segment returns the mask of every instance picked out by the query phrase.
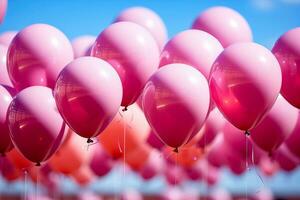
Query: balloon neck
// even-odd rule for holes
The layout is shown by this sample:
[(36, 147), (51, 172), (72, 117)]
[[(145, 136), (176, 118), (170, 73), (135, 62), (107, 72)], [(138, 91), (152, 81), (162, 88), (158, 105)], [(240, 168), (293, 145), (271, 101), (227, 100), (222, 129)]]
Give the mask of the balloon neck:
[(37, 162), (35, 166), (39, 167), (40, 165), (41, 167), (41, 163), (39, 162)]
[(246, 136), (250, 136), (250, 131), (246, 130), (245, 133)]
[(126, 106), (121, 110), (124, 112), (128, 110), (128, 107)]
[(88, 144), (93, 143), (93, 140), (90, 138), (88, 138), (87, 141)]
[(173, 151), (173, 152), (178, 153), (179, 151), (178, 147), (176, 147)]

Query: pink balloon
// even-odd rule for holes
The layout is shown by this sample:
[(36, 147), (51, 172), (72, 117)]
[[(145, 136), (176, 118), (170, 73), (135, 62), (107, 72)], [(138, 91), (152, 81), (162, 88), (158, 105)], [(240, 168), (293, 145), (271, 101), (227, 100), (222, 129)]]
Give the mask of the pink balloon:
[(88, 138), (88, 142), (92, 142), (91, 138), (100, 134), (112, 120), (117, 113), (122, 99), (122, 85), (119, 76), (110, 64), (100, 59), (93, 57), (80, 57), (68, 64), (63, 70), (58, 77), (54, 91), (54, 96), (58, 109), (68, 125), (71, 128), (78, 134), (83, 137)]
[(120, 200), (143, 200), (143, 197), (142, 196), (138, 191), (134, 190), (126, 190), (128, 191), (123, 192), (121, 196)]
[(219, 189), (215, 190), (211, 193), (209, 197), (211, 197), (208, 199), (213, 200), (231, 200), (233, 199), (228, 191), (227, 191), (223, 189)]
[(218, 39), (224, 48), (230, 45), (235, 43), (246, 42), (252, 42), (252, 32), (250, 27), (246, 20), (236, 11), (230, 8), (218, 6), (219, 7), (212, 7), (206, 10), (199, 15), (193, 23), (192, 28), (202, 30), (209, 33)]
[(132, 22), (144, 27), (146, 29), (150, 32), (156, 41), (161, 50), (162, 49), (167, 39), (167, 30), (164, 23), (160, 17), (153, 11), (147, 8), (143, 7), (131, 7), (121, 12), (116, 19), (115, 22), (119, 22), (124, 21)]
[(12, 97), (10, 93), (1, 85), (0, 86), (0, 131), (0, 139), (1, 137), (0, 144), (0, 154), (5, 155), (6, 152), (10, 151), (13, 147), (10, 137), (9, 129), (8, 125), (7, 114), (9, 106), (12, 100)]
[(57, 110), (51, 89), (41, 86), (33, 86), (23, 90), (14, 98), (9, 107), (7, 116), (8, 118), (8, 124), (10, 132), (10, 136), (14, 145), (25, 157), (38, 165), (42, 162), (50, 158), (60, 145), (64, 134), (65, 124)]
[(198, 71), (192, 67), (184, 64), (170, 64), (159, 69), (149, 80), (145, 88), (143, 95), (143, 107), (145, 115), (152, 128), (162, 141), (168, 145), (177, 149), (179, 147), (186, 143), (188, 139), (189, 139), (199, 131), (205, 120), (209, 109), (210, 98), (209, 89), (205, 77)]
[(156, 134), (152, 131), (149, 134), (149, 135), (147, 139), (147, 144), (148, 144), (152, 147), (158, 150), (162, 150), (162, 149), (165, 145)]
[(7, 47), (3, 45), (0, 44), (0, 84), (5, 85), (10, 87), (14, 87), (13, 86), (9, 77), (7, 70), (6, 59), (7, 51)]
[(267, 189), (266, 190), (265, 188), (257, 192), (251, 197), (250, 198), (254, 200), (273, 200), (274, 198), (274, 197), (271, 190)]
[(279, 166), (277, 162), (274, 162), (274, 159), (269, 156), (270, 155), (267, 155), (263, 156), (260, 160), (259, 165), (258, 165), (260, 170), (264, 175), (269, 177), (274, 175), (275, 174), (279, 171)]
[(263, 118), (275, 102), (280, 90), (281, 84), (281, 74), (280, 67), (274, 55), (269, 50), (262, 46), (254, 43), (238, 43), (230, 46), (222, 52), (215, 62), (212, 68), (210, 80), (210, 87), (211, 95), (219, 109), (228, 121), (241, 130), (248, 131), (255, 127)]
[(169, 188), (165, 191), (164, 191), (159, 199), (160, 200), (183, 200), (183, 198), (184, 194), (183, 194), (182, 190), (176, 187), (171, 187)]
[(117, 71), (121, 79), (123, 86), (123, 97), (121, 105), (126, 107), (135, 102), (141, 93), (147, 81), (156, 70), (158, 68), (159, 58), (159, 50), (155, 40), (149, 32), (141, 26), (131, 22), (119, 22), (109, 26), (99, 35), (92, 49), (91, 55), (97, 57), (101, 58), (109, 62)]
[(219, 156), (223, 154), (224, 150), (224, 134), (218, 134), (212, 143), (207, 154), (207, 159), (210, 164), (215, 167), (219, 168), (224, 165), (226, 160), (225, 160), (224, 156)]
[(0, 44), (7, 46), (9, 46), (13, 39), (17, 34), (17, 32), (15, 31), (8, 31), (6, 32), (2, 32), (4, 33), (0, 34)]
[(296, 157), (296, 156), (292, 154), (285, 144), (282, 144), (274, 154), (275, 161), (276, 160), (279, 164), (279, 165), (281, 168), (282, 169), (289, 172), (292, 171), (297, 168), (300, 163), (300, 159)]
[(144, 180), (149, 180), (161, 173), (165, 170), (165, 165), (166, 165), (165, 161), (161, 155), (158, 151), (153, 150), (150, 154), (144, 166), (141, 168), (140, 173)]
[(16, 89), (20, 90), (30, 86), (38, 85), (43, 86), (54, 87), (57, 77), (64, 66), (73, 60), (73, 52), (71, 44), (65, 35), (59, 30), (52, 26), (45, 24), (34, 24), (25, 28), (18, 33), (10, 44), (7, 56), (8, 73)]
[(277, 100), (269, 112), (258, 126), (254, 128), (251, 132), (251, 137), (254, 142), (262, 149), (270, 153), (274, 152), (284, 141), (292, 132), (296, 125), (298, 117), (298, 110), (287, 102), (282, 96), (278, 96)]
[(293, 131), (288, 138), (287, 138), (285, 142), (287, 146), (292, 153), (299, 158), (300, 158), (300, 116), (299, 114), (297, 121), (297, 123)]
[(206, 182), (207, 184), (211, 186), (216, 184), (219, 180), (219, 173), (220, 175), (218, 168), (216, 168), (209, 164), (210, 163), (206, 160), (204, 159), (200, 161), (200, 166), (203, 176), (202, 175), (202, 180)]
[(166, 167), (165, 172), (165, 178), (168, 184), (173, 185), (179, 185), (183, 182), (185, 181), (186, 177), (184, 170), (178, 165), (172, 164), (170, 164)]
[(299, 39), (300, 31), (300, 27), (290, 30), (282, 35), (277, 41), (274, 46), (272, 51), (278, 60), (281, 67), (282, 73), (282, 81), (281, 94), (293, 105), (298, 108), (300, 108), (300, 95), (296, 91), (300, 91), (300, 75), (298, 72), (300, 69), (300, 43)]
[(92, 158), (90, 162), (90, 167), (94, 174), (100, 177), (101, 177), (109, 173), (113, 167), (114, 163), (111, 157), (101, 145), (96, 145)]
[(185, 169), (186, 173), (186, 175), (190, 178), (188, 179), (195, 181), (199, 181), (203, 176), (202, 172), (203, 174), (201, 163), (201, 161), (197, 161), (193, 166)]
[(6, 0), (0, 0), (0, 25), (2, 23), (6, 14), (8, 1)]
[(95, 43), (96, 37), (94, 36), (89, 35), (86, 35), (75, 38), (72, 42), (72, 45), (74, 54), (74, 58), (77, 58), (85, 56), (90, 56), (91, 49), (94, 43)]
[(215, 108), (211, 111), (210, 111), (209, 115), (203, 126), (200, 131), (202, 136), (198, 142), (197, 145), (202, 148), (204, 148), (211, 144), (218, 133), (221, 132), (224, 126), (226, 121), (223, 116), (217, 108)]
[(187, 30), (178, 34), (169, 41), (165, 46), (161, 54), (160, 66), (162, 66), (173, 63), (182, 63), (187, 64), (194, 67), (200, 71), (208, 80), (210, 72), (213, 63), (217, 57), (223, 50), (223, 48), (219, 41), (211, 35), (203, 31), (197, 30)]

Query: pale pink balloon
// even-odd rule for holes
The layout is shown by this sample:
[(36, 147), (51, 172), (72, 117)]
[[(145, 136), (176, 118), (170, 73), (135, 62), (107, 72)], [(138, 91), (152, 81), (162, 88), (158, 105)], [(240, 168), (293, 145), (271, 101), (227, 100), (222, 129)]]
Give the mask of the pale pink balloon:
[(93, 155), (89, 164), (90, 167), (94, 174), (100, 177), (104, 176), (110, 172), (113, 167), (114, 163), (111, 157), (101, 145), (96, 145), (97, 146), (92, 148), (96, 148), (94, 150)]
[(298, 158), (292, 153), (290, 151), (285, 144), (282, 144), (276, 151), (274, 154), (273, 158), (277, 161), (281, 169), (282, 169), (289, 172), (294, 170), (298, 167), (300, 163), (300, 159)]
[(279, 64), (274, 55), (267, 49), (259, 44), (251, 43), (238, 43), (230, 46), (222, 52), (213, 65), (210, 78), (210, 87), (211, 95), (215, 103), (226, 119), (239, 129), (246, 131), (250, 130), (260, 123), (263, 118), (271, 108), (275, 102), (280, 90), (281, 84), (281, 73)]
[(189, 139), (198, 132), (204, 123), (208, 113), (210, 97), (207, 81), (203, 75), (199, 71), (192, 67), (184, 64), (170, 64), (159, 69), (149, 80), (143, 93), (143, 110), (148, 121), (154, 131), (164, 143), (176, 149), (186, 143), (188, 139)]
[(0, 144), (0, 153), (2, 156), (5, 155), (6, 152), (10, 151), (13, 147), (10, 137), (9, 129), (8, 125), (7, 114), (9, 106), (12, 100), (12, 96), (11, 95), (6, 89), (6, 88), (1, 85), (0, 86), (0, 131), (0, 139), (1, 137)]
[(297, 123), (298, 115), (298, 110), (287, 102), (283, 97), (279, 95), (275, 103), (271, 109), (265, 117), (260, 124), (251, 131), (251, 137), (254, 142), (262, 149), (267, 152), (271, 153), (275, 151), (285, 140), (293, 131)]
[(282, 75), (282, 81), (281, 94), (293, 105), (298, 108), (300, 108), (300, 95), (296, 91), (300, 91), (300, 76), (299, 72), (300, 68), (300, 42), (299, 38), (300, 32), (300, 26), (285, 33), (278, 39), (273, 48), (272, 51), (278, 60), (281, 67)]
[(0, 44), (0, 84), (5, 85), (10, 87), (14, 87), (13, 86), (9, 77), (7, 70), (6, 60), (7, 50), (8, 50), (6, 46)]
[(160, 200), (183, 200), (183, 198), (184, 194), (183, 194), (182, 190), (176, 187), (170, 187), (165, 191), (164, 191), (159, 199)]
[(297, 123), (293, 131), (287, 139), (286, 139), (285, 143), (289, 149), (293, 154), (299, 158), (300, 158), (300, 116), (299, 114), (297, 121)]
[(122, 85), (119, 77), (117, 73), (111, 65), (103, 60), (93, 57), (80, 57), (68, 64), (63, 70), (58, 77), (54, 91), (54, 96), (58, 109), (69, 127), (73, 129), (78, 134), (83, 137), (88, 138), (88, 142), (92, 142), (91, 138), (100, 134), (112, 120), (117, 113), (122, 99)]
[(6, 0), (0, 0), (0, 25), (2, 23), (6, 14), (8, 1)]
[(141, 194), (136, 190), (130, 189), (129, 189), (125, 191), (121, 194), (121, 196), (120, 200), (143, 200), (143, 198)]
[(72, 42), (72, 45), (74, 54), (74, 58), (77, 58), (85, 56), (90, 56), (91, 49), (94, 43), (95, 43), (96, 37), (94, 36), (89, 35), (86, 35), (75, 38)]
[(264, 188), (262, 189), (261, 189), (258, 191), (251, 197), (250, 198), (254, 200), (273, 200), (274, 198), (274, 196), (271, 190)]
[(9, 46), (13, 39), (17, 34), (17, 32), (15, 31), (9, 31), (5, 32), (4, 31), (1, 35), (0, 33), (0, 44), (2, 44), (6, 46)]
[(40, 85), (41, 86), (46, 86), (53, 88), (56, 80), (60, 72), (69, 62), (73, 60), (73, 52), (71, 44), (66, 36), (61, 31), (54, 27), (46, 24), (33, 24), (20, 31), (14, 38), (9, 47), (7, 58), (7, 62), (8, 72), (12, 82), (17, 90), (20, 90), (30, 86)]
[(164, 159), (159, 151), (155, 150), (153, 150), (150, 154), (146, 162), (142, 168), (140, 170), (140, 174), (143, 178), (145, 180), (149, 180), (163, 172), (165, 170), (166, 164)]
[(217, 108), (215, 108), (211, 111), (210, 111), (209, 115), (200, 131), (200, 132), (202, 136), (198, 142), (197, 145), (202, 148), (204, 148), (211, 144), (215, 138), (218, 133), (221, 132), (224, 126), (226, 121), (223, 116)]
[(212, 200), (232, 200), (232, 198), (230, 194), (227, 190), (220, 188), (219, 188), (215, 190), (210, 194), (209, 198), (210, 197), (209, 199)]
[(38, 165), (42, 162), (50, 158), (57, 149), (62, 141), (65, 129), (65, 123), (57, 110), (51, 89), (43, 86), (33, 86), (23, 90), (15, 97), (11, 103), (7, 114), (8, 120), (8, 124), (10, 132), (10, 136), (14, 145), (25, 157)]
[(203, 31), (197, 30), (186, 30), (176, 35), (166, 44), (161, 54), (160, 67), (168, 64), (175, 63), (182, 63), (187, 64), (196, 68), (208, 79), (212, 65), (217, 57), (223, 50), (223, 48), (219, 41), (211, 35)]
[(119, 22), (111, 25), (102, 32), (98, 37), (92, 49), (91, 55), (97, 57), (101, 58), (109, 62), (117, 71), (121, 79), (123, 87), (123, 97), (121, 105), (126, 107), (135, 102), (141, 93), (147, 81), (156, 70), (158, 68), (159, 60), (159, 49), (155, 41), (150, 33), (146, 29), (141, 26), (131, 22)]
[(166, 42), (167, 38), (167, 30), (164, 23), (158, 14), (157, 14), (153, 11), (147, 8), (143, 7), (132, 7), (122, 11), (117, 17), (115, 21), (116, 22), (126, 21), (135, 23), (142, 26), (148, 30), (152, 35), (156, 41), (160, 49), (162, 49)]
[(230, 8), (218, 6), (219, 7), (212, 7), (202, 12), (195, 20), (191, 28), (202, 30), (209, 33), (219, 40), (221, 44), (222, 44), (224, 48), (234, 43), (247, 42), (252, 42), (252, 32), (250, 27), (247, 21), (236, 11)]
[(280, 165), (276, 162), (273, 161), (275, 160), (268, 155), (266, 155), (261, 158), (258, 166), (260, 170), (265, 176), (269, 177), (274, 175), (280, 170), (279, 166)]

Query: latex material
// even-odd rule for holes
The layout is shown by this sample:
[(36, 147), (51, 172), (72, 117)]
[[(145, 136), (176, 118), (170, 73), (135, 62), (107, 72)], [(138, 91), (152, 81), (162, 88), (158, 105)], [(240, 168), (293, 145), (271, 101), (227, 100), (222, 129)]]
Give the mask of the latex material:
[(285, 142), (287, 146), (292, 153), (299, 158), (300, 158), (300, 115), (298, 114), (297, 124), (296, 125), (294, 129), (290, 135), (286, 140)]
[(72, 41), (72, 45), (74, 54), (74, 58), (77, 58), (85, 56), (90, 56), (91, 50), (92, 47), (96, 39), (96, 37), (91, 35), (85, 35), (76, 38)]
[(104, 176), (110, 172), (114, 165), (114, 163), (111, 157), (101, 145), (96, 145), (96, 146), (92, 148), (95, 148), (89, 165), (94, 174), (100, 177)]
[(15, 31), (9, 31), (5, 32), (4, 31), (1, 35), (0, 33), (0, 44), (2, 44), (6, 46), (9, 46), (14, 37), (16, 36), (17, 32)]
[(7, 53), (7, 47), (3, 45), (0, 44), (0, 84), (5, 85), (11, 87), (13, 87), (12, 83), (9, 77), (7, 70), (6, 59), (7, 61), (6, 57)]

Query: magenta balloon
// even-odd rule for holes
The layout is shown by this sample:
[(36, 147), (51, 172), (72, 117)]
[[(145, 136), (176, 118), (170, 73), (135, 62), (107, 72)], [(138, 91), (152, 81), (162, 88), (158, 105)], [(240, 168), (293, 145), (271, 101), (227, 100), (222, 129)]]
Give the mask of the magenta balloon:
[(91, 142), (90, 138), (99, 135), (107, 126), (112, 120), (117, 113), (122, 99), (122, 85), (119, 77), (117, 73), (111, 65), (103, 60), (93, 57), (80, 57), (68, 64), (63, 70), (58, 77), (54, 91), (54, 96), (58, 109), (69, 127), (73, 129), (78, 134), (83, 137), (88, 138), (88, 142)]
[(151, 131), (147, 139), (147, 144), (148, 144), (152, 147), (158, 150), (162, 150), (162, 149), (165, 145), (157, 135), (152, 131)]
[(300, 95), (296, 91), (300, 91), (300, 81), (299, 83), (300, 75), (298, 72), (300, 69), (300, 42), (299, 38), (300, 32), (300, 27), (290, 30), (282, 35), (277, 41), (273, 47), (272, 51), (277, 58), (281, 67), (282, 75), (282, 81), (281, 94), (293, 105), (298, 108), (300, 108)]
[(290, 151), (285, 144), (282, 144), (276, 151), (273, 156), (278, 163), (281, 168), (282, 169), (289, 172), (292, 171), (297, 168), (300, 163), (300, 159), (298, 158), (292, 153)]
[(14, 87), (13, 86), (9, 77), (7, 70), (6, 59), (7, 61), (6, 57), (7, 53), (7, 47), (3, 45), (0, 44), (0, 84), (5, 85), (10, 87)]
[(165, 144), (175, 148), (182, 146), (191, 136), (196, 134), (199, 131), (205, 120), (207, 115), (210, 101), (210, 96), (207, 81), (203, 75), (193, 67), (183, 64), (170, 64), (159, 69), (149, 80), (144, 90), (143, 97), (143, 107), (145, 115), (152, 128)]
[(190, 167), (185, 169), (186, 173), (186, 175), (190, 178), (188, 179), (195, 181), (199, 181), (203, 176), (202, 172), (203, 174), (201, 163), (201, 161), (197, 161), (194, 165)]
[(97, 37), (89, 35), (86, 35), (75, 38), (72, 42), (72, 45), (74, 54), (74, 58), (77, 58), (85, 56), (90, 56), (91, 50), (92, 47), (95, 42), (96, 38)]
[(34, 24), (25, 28), (18, 33), (10, 44), (7, 56), (8, 73), (16, 89), (20, 90), (30, 86), (38, 85), (43, 86), (54, 87), (57, 77), (64, 66), (73, 60), (73, 52), (71, 44), (65, 35), (59, 30), (52, 26), (45, 24)]
[(218, 39), (224, 48), (230, 45), (235, 43), (246, 42), (252, 42), (252, 32), (250, 27), (246, 20), (236, 11), (230, 8), (218, 6), (219, 7), (212, 7), (208, 9), (201, 13), (195, 20), (191, 28), (202, 30), (212, 35)]
[(156, 41), (161, 50), (162, 49), (166, 42), (167, 38), (167, 30), (164, 23), (160, 17), (153, 11), (147, 8), (143, 7), (131, 7), (121, 12), (116, 19), (115, 22), (119, 22), (124, 21), (132, 22), (142, 26), (148, 30), (152, 35)]
[(144, 180), (149, 180), (161, 173), (165, 170), (165, 166), (166, 164), (164, 159), (158, 151), (152, 150), (146, 162), (140, 171), (140, 175), (142, 176)]
[(287, 139), (286, 139), (285, 143), (289, 149), (293, 154), (299, 158), (300, 158), (300, 116), (299, 114), (297, 121), (297, 123), (293, 131)]
[(17, 32), (15, 31), (8, 31), (6, 32), (2, 32), (4, 33), (0, 34), (0, 44), (7, 46), (9, 46), (15, 36), (16, 36)]
[(23, 90), (14, 98), (9, 107), (7, 115), (8, 119), (8, 124), (10, 132), (10, 136), (14, 145), (25, 157), (38, 165), (42, 162), (50, 158), (59, 146), (63, 138), (65, 126), (64, 122), (57, 110), (51, 89), (43, 86), (32, 86)]
[(6, 152), (10, 151), (13, 147), (12, 143), (10, 138), (8, 125), (7, 114), (9, 106), (12, 100), (12, 97), (10, 93), (6, 89), (6, 88), (1, 85), (0, 86), (0, 131), (0, 139), (1, 137), (0, 144), (0, 154), (5, 155)]
[(277, 149), (292, 132), (296, 125), (298, 117), (298, 110), (287, 102), (282, 96), (279, 96), (273, 106), (269, 112), (258, 126), (254, 128), (251, 132), (251, 137), (254, 142), (262, 149), (267, 152), (271, 153)]
[(200, 161), (200, 165), (202, 173), (202, 180), (206, 182), (209, 186), (214, 185), (218, 182), (219, 178), (219, 172), (218, 168), (216, 168), (209, 164), (210, 163), (206, 160), (204, 159)]
[(6, 0), (0, 0), (0, 25), (3, 21), (7, 10), (7, 7), (8, 1)]
[(210, 144), (211, 144), (214, 139), (219, 132), (221, 132), (224, 126), (226, 121), (223, 116), (217, 108), (215, 108), (211, 111), (210, 111), (209, 115), (203, 126), (200, 131), (202, 136), (198, 142), (197, 145), (202, 148), (208, 147), (206, 146)]
[(101, 58), (109, 62), (117, 71), (121, 79), (123, 86), (123, 93), (122, 106), (126, 107), (135, 102), (141, 93), (147, 81), (156, 70), (158, 68), (159, 60), (159, 50), (157, 45), (151, 34), (141, 26), (131, 22), (119, 22), (109, 26), (99, 35), (92, 49), (91, 55), (97, 57)]
[(223, 154), (224, 150), (224, 134), (218, 134), (212, 143), (207, 154), (207, 159), (210, 164), (215, 167), (219, 168), (225, 164), (225, 160), (224, 156), (219, 156)]
[(262, 46), (254, 43), (238, 43), (230, 46), (222, 52), (215, 62), (212, 68), (210, 80), (210, 89), (212, 98), (219, 109), (228, 121), (241, 130), (250, 130), (256, 126), (270, 109), (275, 102), (280, 90), (281, 84), (281, 74), (280, 67), (274, 55), (269, 50)]
[(165, 176), (166, 182), (170, 185), (180, 185), (186, 178), (185, 172), (184, 172), (183, 168), (182, 168), (178, 165), (173, 164), (169, 164), (166, 168), (165, 172)]
[(160, 66), (162, 66), (173, 63), (182, 63), (190, 65), (194, 67), (200, 71), (208, 80), (210, 72), (213, 63), (217, 57), (223, 50), (223, 48), (219, 41), (211, 35), (203, 31), (197, 30), (187, 30), (178, 34), (169, 41), (165, 46), (161, 54)]
[(94, 174), (100, 177), (101, 177), (109, 173), (113, 167), (114, 162), (113, 161), (109, 154), (106, 151), (100, 144), (97, 144), (94, 151), (92, 158), (90, 162), (90, 167)]

